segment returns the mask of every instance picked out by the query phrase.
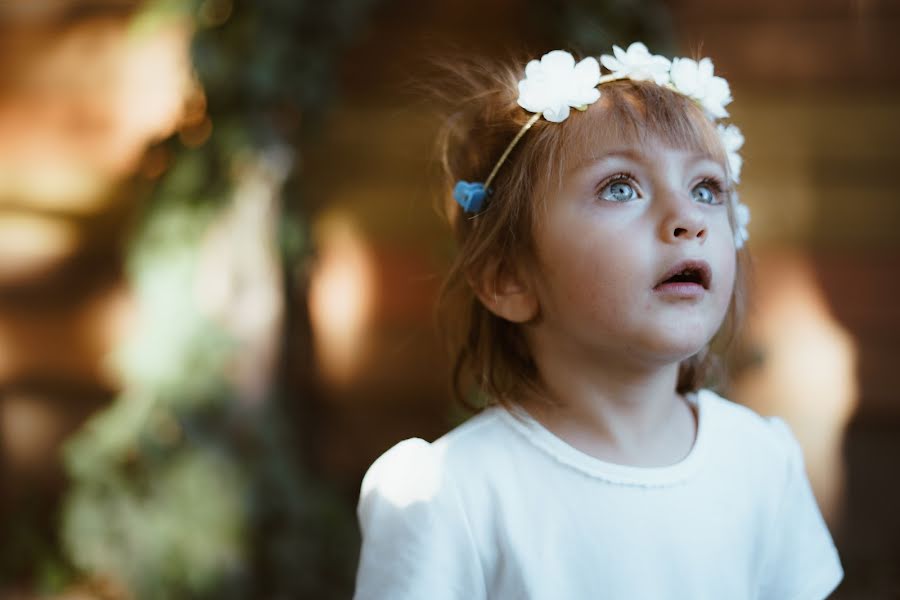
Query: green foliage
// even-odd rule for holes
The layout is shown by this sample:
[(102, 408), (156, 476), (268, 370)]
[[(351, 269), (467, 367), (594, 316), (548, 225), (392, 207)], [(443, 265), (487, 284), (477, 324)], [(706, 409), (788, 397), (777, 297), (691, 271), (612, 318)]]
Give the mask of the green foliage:
[[(95, 417), (66, 446), (66, 463), (74, 484), (66, 505), (63, 538), (72, 562), (87, 572), (123, 582), (139, 598), (201, 597), (215, 589), (223, 578), (247, 577), (245, 564), (248, 551), (250, 476), (228, 428), (234, 397), (224, 374), (236, 348), (226, 333), (199, 311), (194, 299), (199, 245), (215, 211), (211, 205), (183, 203), (179, 194), (171, 194), (148, 215), (130, 253), (129, 269), (139, 308), (139, 326), (113, 358), (126, 384), (123, 393), (110, 407)], [(188, 159), (173, 170), (162, 190), (196, 188), (199, 181)]]
[(92, 572), (113, 574), (127, 583), (139, 598), (195, 597), (213, 588), (224, 575), (244, 569), (246, 528), (245, 502), (246, 476), (234, 461), (202, 445), (170, 453), (165, 460), (140, 459), (136, 469), (144, 471), (141, 476), (127, 476), (110, 469), (109, 477), (77, 487), (70, 498), (64, 535), (69, 553), (80, 567)]
[[(128, 251), (128, 270), (138, 307), (137, 330), (111, 357), (125, 384), (121, 395), (68, 442), (64, 459), (73, 484), (64, 509), (62, 536), (68, 560), (86, 574), (119, 583), (138, 599), (205, 598), (341, 598), (350, 595), (358, 541), (352, 512), (325, 485), (304, 471), (296, 459), (299, 445), (285, 419), (283, 392), (251, 406), (241, 400), (228, 379), (229, 366), (239, 357), (237, 341), (198, 307), (197, 294), (202, 242), (236, 196), (247, 170), (241, 168), (278, 147), (299, 153), (311, 119), (325, 110), (333, 91), (334, 64), (343, 45), (364, 16), (371, 0), (344, 0), (328, 3), (293, 0), (175, 2), (156, 0), (135, 19), (134, 34), (142, 36), (171, 17), (197, 16), (193, 53), (197, 75), (204, 87), (214, 133), (200, 148), (186, 149), (174, 138), (164, 143), (175, 160), (155, 189)], [(301, 206), (293, 206), (276, 229), (285, 266), (307, 252)], [(290, 178), (283, 198), (297, 198), (296, 181)], [(287, 296), (286, 307), (297, 303)]]

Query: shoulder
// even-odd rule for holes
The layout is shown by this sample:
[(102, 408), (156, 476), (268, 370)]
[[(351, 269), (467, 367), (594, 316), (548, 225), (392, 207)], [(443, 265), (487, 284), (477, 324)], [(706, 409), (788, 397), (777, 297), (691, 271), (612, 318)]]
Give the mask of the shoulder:
[(479, 553), (475, 543), (469, 517), (464, 508), (458, 488), (447, 467), (447, 446), (412, 437), (398, 443), (385, 452), (371, 465), (363, 479), (357, 511), (362, 541), (357, 577), (356, 598), (417, 598), (484, 597)]
[(766, 463), (770, 468), (785, 469), (798, 460), (802, 463), (802, 451), (796, 438), (789, 425), (779, 416), (762, 416), (750, 408), (727, 399), (708, 389), (703, 389), (698, 392), (702, 403), (702, 409), (706, 412), (704, 426), (710, 429), (710, 434), (717, 442), (720, 447), (725, 446), (757, 463)]
[(502, 431), (500, 408), (494, 407), (476, 415), (432, 443), (419, 438), (412, 438), (401, 441), (382, 454), (369, 468), (362, 481), (360, 499), (360, 508), (362, 512), (365, 499), (374, 495), (391, 500), (394, 505), (408, 505), (412, 503), (437, 500), (439, 496), (452, 494), (458, 478), (454, 473), (483, 463), (490, 448), (497, 446), (496, 434)]
[[(759, 598), (824, 598), (836, 587), (844, 575), (838, 553), (819, 509), (806, 472), (802, 448), (790, 426), (778, 416), (761, 416), (749, 408), (727, 400), (708, 390), (702, 390), (704, 408), (709, 408), (709, 425), (720, 451), (715, 454), (729, 485), (739, 490), (742, 497), (761, 497), (760, 512), (766, 518), (758, 527), (759, 542), (763, 558)], [(737, 456), (741, 468), (728, 467), (725, 463)]]
[(366, 498), (375, 493), (399, 504), (407, 504), (427, 496), (438, 485), (437, 478), (439, 461), (430, 443), (418, 438), (411, 438), (398, 443), (382, 454), (369, 468), (361, 483), (361, 498)]
[(363, 538), (380, 545), (388, 543), (399, 543), (407, 547), (428, 545), (427, 536), (442, 524), (459, 521), (459, 502), (444, 469), (442, 458), (431, 443), (418, 438), (411, 438), (398, 443), (385, 452), (370, 466), (362, 480), (357, 508), (357, 516)]
[(382, 454), (371, 466), (366, 476), (370, 480), (385, 478), (391, 479), (398, 471), (409, 473), (420, 473), (447, 459), (455, 461), (460, 458), (464, 459), (473, 454), (481, 452), (488, 446), (494, 446), (496, 435), (505, 429), (502, 424), (502, 408), (495, 406), (482, 411), (431, 443), (419, 438), (412, 438), (401, 441)]
[(789, 425), (781, 418), (777, 416), (763, 416), (746, 406), (730, 400), (709, 389), (702, 389), (698, 393), (702, 398), (704, 409), (708, 410), (708, 416), (711, 423), (716, 429), (732, 434), (737, 434), (743, 438), (753, 438), (762, 444), (768, 446), (777, 451), (784, 451), (790, 449), (796, 442)]
[(466, 461), (474, 455), (484, 455), (489, 449), (498, 446), (498, 436), (508, 435), (509, 429), (504, 425), (505, 409), (499, 406), (492, 406), (477, 414), (435, 441), (433, 445), (436, 451), (444, 455), (452, 462), (459, 460)]

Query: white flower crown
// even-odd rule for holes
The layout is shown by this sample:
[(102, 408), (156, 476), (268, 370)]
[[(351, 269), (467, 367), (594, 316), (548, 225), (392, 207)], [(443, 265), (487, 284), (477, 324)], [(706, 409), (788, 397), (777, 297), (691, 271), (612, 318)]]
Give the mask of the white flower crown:
[[(742, 159), (738, 152), (745, 140), (737, 126), (719, 124), (718, 120), (729, 117), (725, 107), (733, 100), (726, 80), (713, 74), (713, 63), (708, 57), (697, 61), (687, 58), (669, 59), (659, 55), (651, 55), (644, 43), (634, 42), (625, 50), (613, 45), (614, 56), (602, 55), (599, 62), (591, 56), (577, 63), (569, 52), (557, 50), (545, 54), (540, 60), (532, 60), (526, 65), (525, 76), (518, 84), (519, 93), (518, 104), (533, 115), (509, 144), (484, 182), (458, 181), (452, 194), (465, 212), (478, 212), (491, 190), (490, 185), (502, 165), (522, 136), (543, 116), (547, 121), (559, 123), (569, 117), (571, 107), (583, 111), (601, 97), (597, 86), (616, 80), (652, 81), (691, 98), (699, 104), (711, 121), (715, 123), (727, 157), (729, 175), (734, 182), (739, 182)], [(740, 202), (736, 193), (731, 194), (737, 227), (734, 236), (736, 248), (741, 248), (748, 238), (749, 208)], [(611, 72), (601, 76), (600, 64)]]

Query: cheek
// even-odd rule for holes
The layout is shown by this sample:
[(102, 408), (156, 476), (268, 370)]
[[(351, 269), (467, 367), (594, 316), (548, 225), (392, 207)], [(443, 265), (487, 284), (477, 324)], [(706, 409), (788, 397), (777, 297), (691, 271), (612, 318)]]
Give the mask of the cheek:
[(716, 275), (719, 277), (719, 284), (716, 286), (715, 293), (717, 300), (716, 304), (721, 317), (724, 318), (733, 295), (736, 284), (737, 262), (733, 248), (729, 249), (722, 249), (725, 254), (717, 266), (718, 267)]
[[(733, 289), (735, 280), (735, 275), (737, 271), (737, 252), (734, 246), (732, 237), (728, 237), (726, 241), (721, 244), (716, 253), (721, 257), (720, 267), (726, 279), (726, 286), (729, 292)], [(729, 229), (729, 235), (731, 234)]]
[(735, 281), (737, 269), (737, 259), (733, 251), (730, 256), (730, 259), (727, 264), (727, 271), (730, 284), (726, 287), (728, 287), (728, 295), (730, 296), (733, 292), (735, 285), (736, 281)]
[(718, 280), (715, 291), (717, 296), (726, 296), (729, 300), (735, 284), (735, 277), (737, 269), (737, 256), (734, 244), (733, 232), (729, 223), (727, 215), (723, 215), (720, 219), (716, 220), (712, 227), (712, 234), (708, 241), (712, 247), (708, 249), (707, 260), (709, 260), (714, 271), (714, 275)]
[(590, 315), (616, 318), (616, 313), (629, 303), (628, 293), (635, 288), (632, 279), (639, 270), (634, 263), (633, 250), (624, 249), (621, 245), (607, 243), (597, 236), (581, 236), (573, 231), (573, 235), (552, 245), (545, 256), (546, 289), (547, 301), (559, 305), (557, 309), (577, 313), (582, 317)]

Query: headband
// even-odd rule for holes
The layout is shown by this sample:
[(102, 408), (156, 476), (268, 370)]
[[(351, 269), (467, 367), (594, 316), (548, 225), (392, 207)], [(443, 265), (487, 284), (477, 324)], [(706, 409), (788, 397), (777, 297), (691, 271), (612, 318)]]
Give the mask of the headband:
[[(708, 57), (697, 61), (687, 58), (669, 59), (659, 55), (651, 55), (644, 43), (634, 42), (625, 50), (613, 45), (614, 56), (602, 55), (599, 62), (591, 56), (577, 63), (569, 52), (557, 50), (545, 54), (540, 60), (530, 60), (525, 69), (525, 78), (518, 82), (518, 105), (533, 114), (507, 146), (484, 182), (457, 181), (453, 190), (453, 197), (466, 213), (478, 213), (492, 191), (491, 184), (509, 155), (529, 129), (542, 117), (550, 122), (561, 123), (569, 117), (571, 107), (582, 112), (601, 97), (599, 85), (618, 80), (651, 81), (693, 99), (715, 125), (726, 153), (729, 175), (734, 183), (739, 182), (742, 159), (738, 152), (744, 143), (744, 137), (736, 125), (719, 122), (729, 116), (725, 107), (733, 100), (726, 79), (713, 75), (713, 63)], [(749, 208), (740, 202), (736, 193), (731, 193), (737, 228), (734, 234), (736, 247), (741, 248), (748, 238)], [(601, 76), (601, 65), (611, 72)]]

